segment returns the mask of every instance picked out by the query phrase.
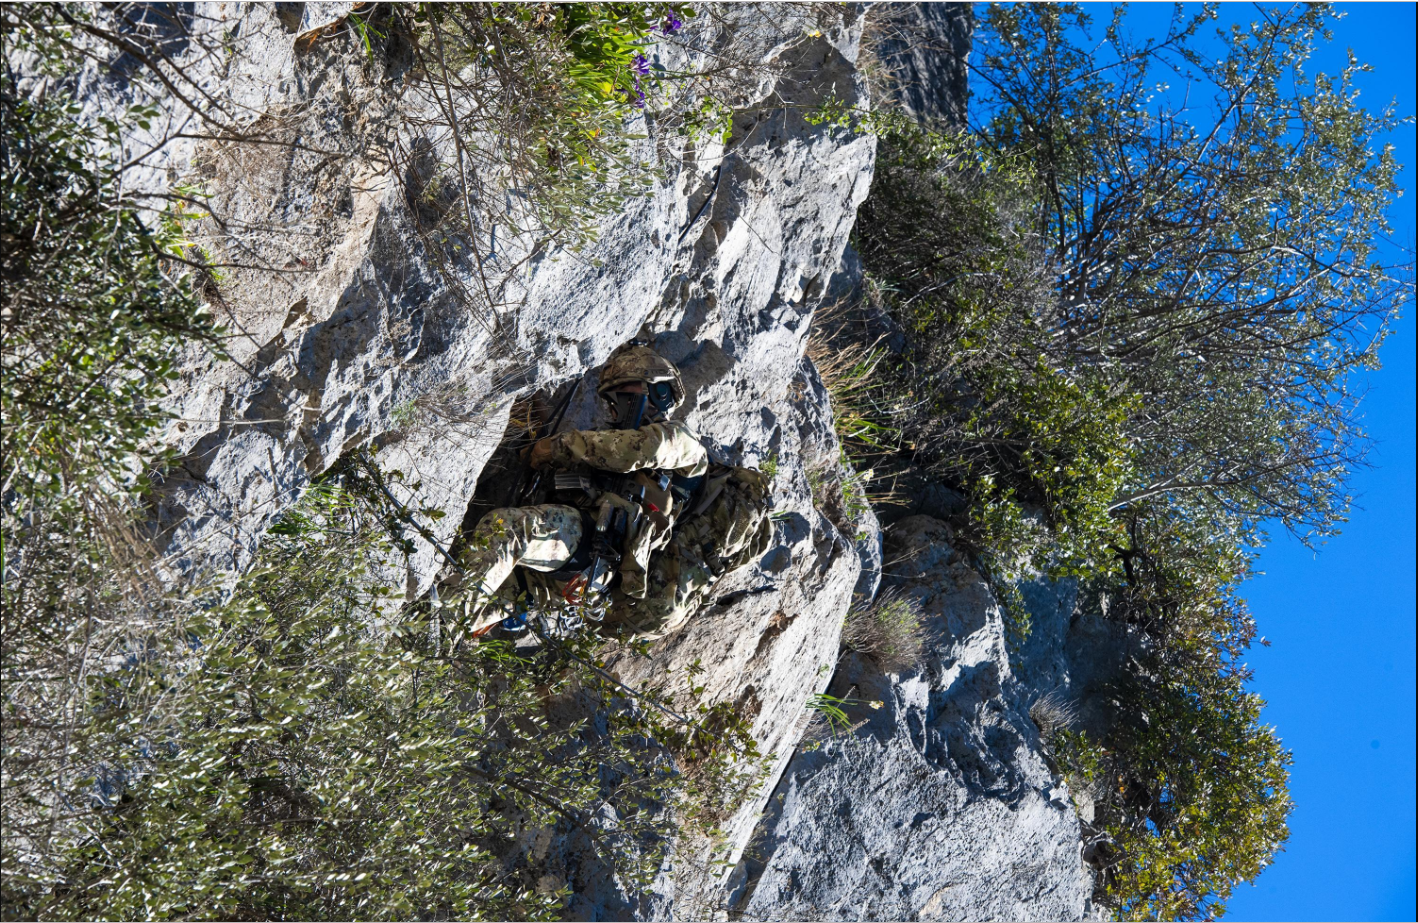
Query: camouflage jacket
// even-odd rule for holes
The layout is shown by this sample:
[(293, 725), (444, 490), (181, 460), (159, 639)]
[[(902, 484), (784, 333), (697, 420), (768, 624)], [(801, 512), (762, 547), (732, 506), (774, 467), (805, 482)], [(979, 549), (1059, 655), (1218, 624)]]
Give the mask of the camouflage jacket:
[[(647, 424), (635, 430), (568, 431), (555, 436), (555, 448), (550, 460), (552, 467), (567, 468), (584, 465), (616, 473), (667, 471), (683, 477), (696, 477), (704, 474), (708, 466), (708, 454), (696, 434), (681, 422)], [(645, 489), (646, 507), (636, 530), (628, 537), (623, 550), (620, 592), (635, 599), (646, 595), (646, 577), (651, 555), (669, 542), (678, 513), (672, 493), (664, 491), (648, 476), (636, 479)]]
[(707, 452), (696, 434), (681, 422), (647, 424), (635, 430), (579, 430), (562, 433), (554, 437), (556, 446), (550, 462), (555, 467), (566, 468), (583, 464), (602, 470), (623, 473), (645, 470), (669, 471), (685, 477), (694, 477), (706, 473), (708, 459)]
[(772, 545), (771, 484), (760, 471), (739, 467), (721, 467), (712, 471), (695, 506), (682, 514), (671, 539), (649, 562), (645, 576), (647, 591), (636, 597), (614, 599), (605, 620), (608, 629), (629, 631), (642, 638), (654, 640), (678, 628), (703, 606), (716, 582), (726, 574), (760, 559)]

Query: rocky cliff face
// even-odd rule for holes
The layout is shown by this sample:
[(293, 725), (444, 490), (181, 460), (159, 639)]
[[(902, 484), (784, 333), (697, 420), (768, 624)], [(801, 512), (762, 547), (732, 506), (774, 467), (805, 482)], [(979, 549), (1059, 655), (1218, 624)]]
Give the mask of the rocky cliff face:
[(876, 38), (874, 51), (880, 62), (893, 102), (918, 119), (964, 125), (969, 94), (967, 62), (970, 53), (973, 22), (969, 5), (961, 3), (925, 2), (893, 4), (877, 13), (874, 31)]
[(751, 857), (736, 870), (734, 903), (746, 919), (1080, 919), (1090, 913), (1091, 878), (1079, 858), (1079, 823), (1067, 790), (1046, 765), (1039, 733), (1028, 711), (1035, 691), (1018, 681), (1010, 659), (1001, 612), (981, 576), (953, 552), (949, 525), (919, 514), (895, 523), (886, 533), (885, 558), (890, 564), (883, 584), (920, 603), (928, 639), (920, 665), (899, 673), (885, 672), (867, 656), (845, 653), (827, 692), (850, 703), (845, 709), (852, 723), (800, 748), (791, 759), (759, 825)]
[[(422, 230), (432, 163), (452, 157), (447, 137), (429, 129), (433, 102), (405, 89), (406, 60), (370, 61), (342, 24), (349, 3), (248, 4), (194, 4), (188, 30), (225, 37), (226, 57), (174, 45), (198, 84), (219, 98), (235, 127), (218, 140), (179, 139), (146, 156), (143, 182), (199, 186), (215, 214), (200, 229), (217, 262), (233, 264), (211, 295), (232, 332), (229, 360), (192, 355), (171, 401), (176, 417), (167, 435), (179, 455), (154, 514), (176, 573), (235, 574), (251, 560), (269, 523), (348, 449), (375, 443), (382, 467), (404, 471), (400, 497), (448, 514), (431, 527), (440, 543), (451, 541), (505, 432), (515, 399), (566, 391), (623, 343), (642, 333), (682, 368), (691, 396), (688, 417), (719, 459), (748, 464), (776, 461), (777, 543), (761, 562), (723, 582), (714, 603), (645, 658), (610, 649), (607, 664), (627, 684), (680, 676), (699, 663), (703, 702), (734, 701), (747, 716), (772, 767), (711, 852), (727, 873), (703, 873), (707, 852), (688, 843), (671, 857), (651, 895), (630, 896), (567, 843), (545, 862), (574, 893), (571, 918), (667, 917), (728, 910), (752, 918), (1076, 918), (1086, 913), (1088, 888), (1070, 796), (1049, 771), (1027, 708), (1032, 692), (1009, 662), (998, 609), (978, 576), (952, 552), (944, 525), (921, 515), (894, 524), (885, 542), (886, 582), (920, 599), (929, 617), (928, 657), (917, 670), (885, 674), (863, 657), (838, 658), (840, 626), (854, 595), (872, 595), (882, 571), (881, 529), (869, 511), (854, 521), (815, 508), (809, 476), (840, 464), (828, 393), (804, 350), (813, 313), (847, 283), (832, 283), (873, 171), (874, 139), (808, 121), (803, 112), (829, 100), (868, 106), (857, 62), (863, 25), (859, 8), (823, 16), (815, 6), (721, 7), (698, 23), (691, 44), (708, 54), (729, 47), (754, 67), (726, 140), (698, 144), (648, 131), (639, 151), (659, 165), (655, 185), (603, 225), (598, 243), (580, 254), (545, 252), (506, 228), (453, 247), (435, 245)], [(884, 47), (910, 111), (941, 117), (964, 112), (962, 49), (969, 49), (965, 7), (910, 11), (932, 42)], [(78, 76), (90, 113), (152, 98), (174, 119), (191, 119), (168, 94), (127, 79), (119, 67)], [(853, 711), (854, 729), (814, 745), (801, 741), (807, 698), (832, 684), (834, 694), (885, 703), (878, 711)], [(427, 591), (439, 570), (437, 551), (425, 541), (388, 566), (409, 600)], [(597, 425), (593, 379), (574, 392), (564, 426)], [(1056, 686), (1065, 664), (1028, 674)], [(257, 134), (281, 144), (243, 143)]]

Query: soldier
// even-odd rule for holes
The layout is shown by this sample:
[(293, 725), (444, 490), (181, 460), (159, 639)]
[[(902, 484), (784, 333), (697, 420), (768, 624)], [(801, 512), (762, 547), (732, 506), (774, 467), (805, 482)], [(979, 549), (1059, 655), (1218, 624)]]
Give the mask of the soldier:
[[(475, 617), (467, 626), (475, 635), (506, 616), (501, 606), (487, 606), (494, 599), (511, 595), (503, 583), (518, 569), (518, 581), (537, 604), (582, 602), (588, 594), (608, 591), (618, 578), (617, 597), (644, 598), (651, 556), (668, 542), (675, 520), (707, 469), (707, 453), (696, 434), (683, 423), (668, 419), (686, 396), (677, 368), (646, 346), (628, 346), (614, 354), (603, 369), (598, 390), (619, 430), (572, 431), (543, 438), (532, 447), (528, 464), (537, 469), (553, 468), (571, 474), (557, 477), (558, 492), (570, 493), (569, 502), (490, 510), (479, 522), (461, 556), (468, 611)], [(615, 570), (598, 566), (619, 557)]]
[(771, 489), (769, 478), (757, 469), (713, 464), (698, 496), (680, 517), (670, 541), (650, 561), (647, 592), (634, 596), (614, 596), (601, 625), (602, 634), (613, 636), (629, 634), (652, 641), (677, 629), (705, 603), (711, 590), (721, 577), (762, 557), (772, 542)]

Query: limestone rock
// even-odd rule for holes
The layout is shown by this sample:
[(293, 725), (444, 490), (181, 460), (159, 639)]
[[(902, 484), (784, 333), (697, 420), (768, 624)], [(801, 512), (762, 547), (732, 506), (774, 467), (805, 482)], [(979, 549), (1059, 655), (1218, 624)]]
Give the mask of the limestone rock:
[(923, 664), (902, 674), (885, 673), (867, 657), (848, 653), (841, 662), (828, 693), (846, 700), (851, 727), (831, 729), (796, 752), (770, 800), (750, 857), (736, 871), (735, 907), (748, 919), (1080, 919), (1090, 911), (1091, 877), (1080, 858), (1078, 822), (1068, 793), (1043, 760), (1038, 732), (1026, 711), (1029, 693), (1012, 675), (1000, 610), (983, 579), (953, 552), (945, 523), (914, 515), (887, 530), (886, 558), (896, 563), (885, 582), (921, 604), (928, 636)]
[(973, 31), (973, 16), (969, 3), (915, 2), (888, 5), (879, 15), (880, 38), (875, 51), (889, 77), (891, 95), (904, 110), (919, 120), (937, 122), (948, 126), (963, 127), (966, 120), (966, 103), (968, 99), (968, 62)]

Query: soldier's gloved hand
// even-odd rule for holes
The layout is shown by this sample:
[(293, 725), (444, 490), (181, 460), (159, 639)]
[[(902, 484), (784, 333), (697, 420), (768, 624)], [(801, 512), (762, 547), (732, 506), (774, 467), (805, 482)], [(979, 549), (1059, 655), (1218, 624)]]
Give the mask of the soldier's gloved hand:
[(557, 447), (556, 436), (541, 438), (532, 448), (527, 463), (536, 470), (546, 466), (551, 462)]

